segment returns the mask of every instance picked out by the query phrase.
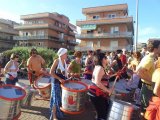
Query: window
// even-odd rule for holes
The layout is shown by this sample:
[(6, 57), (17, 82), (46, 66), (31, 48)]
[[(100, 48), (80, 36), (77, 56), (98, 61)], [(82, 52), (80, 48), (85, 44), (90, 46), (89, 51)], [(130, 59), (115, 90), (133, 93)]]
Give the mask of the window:
[(115, 18), (116, 16), (116, 14), (110, 14), (106, 17), (109, 18)]
[(115, 27), (111, 27), (111, 33), (119, 33), (119, 27), (117, 26)]
[(93, 15), (93, 19), (99, 19), (99, 15), (95, 15), (94, 17)]
[(44, 35), (44, 30), (39, 30), (38, 32), (37, 30), (37, 35), (42, 36)]

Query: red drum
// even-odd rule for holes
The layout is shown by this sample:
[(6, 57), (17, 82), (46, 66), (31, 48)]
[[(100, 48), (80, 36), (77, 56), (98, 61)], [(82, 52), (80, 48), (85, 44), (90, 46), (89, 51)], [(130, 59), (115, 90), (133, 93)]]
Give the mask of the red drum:
[(39, 93), (43, 98), (48, 99), (50, 98), (51, 92), (51, 82), (52, 78), (49, 76), (41, 76), (40, 77), (39, 76), (35, 82), (34, 81), (34, 86), (37, 90), (38, 88)]
[(73, 114), (79, 114), (84, 111), (84, 109), (86, 97), (87, 86), (84, 83), (76, 81), (71, 81), (66, 83), (65, 83), (61, 85), (62, 89), (62, 105), (61, 110), (66, 113)]
[(11, 85), (2, 85), (4, 86), (0, 86), (0, 111), (1, 109), (0, 116), (0, 120), (11, 120), (18, 119), (20, 117), (21, 113), (21, 100), (23, 100), (26, 95), (26, 94), (25, 90), (19, 87)]

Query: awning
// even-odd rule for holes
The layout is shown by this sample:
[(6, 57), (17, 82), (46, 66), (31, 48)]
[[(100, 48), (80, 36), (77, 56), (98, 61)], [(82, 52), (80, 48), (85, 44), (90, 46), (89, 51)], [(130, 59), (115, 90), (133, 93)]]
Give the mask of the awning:
[(95, 30), (96, 29), (96, 25), (94, 24), (85, 24), (87, 25), (82, 25), (81, 28), (83, 30)]

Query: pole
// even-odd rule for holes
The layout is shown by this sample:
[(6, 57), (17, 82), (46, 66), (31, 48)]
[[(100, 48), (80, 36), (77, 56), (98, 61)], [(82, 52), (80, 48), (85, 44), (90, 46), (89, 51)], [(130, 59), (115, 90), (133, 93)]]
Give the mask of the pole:
[(135, 44), (135, 51), (137, 51), (137, 47), (138, 39), (138, 10), (139, 4), (139, 0), (136, 0), (136, 31)]

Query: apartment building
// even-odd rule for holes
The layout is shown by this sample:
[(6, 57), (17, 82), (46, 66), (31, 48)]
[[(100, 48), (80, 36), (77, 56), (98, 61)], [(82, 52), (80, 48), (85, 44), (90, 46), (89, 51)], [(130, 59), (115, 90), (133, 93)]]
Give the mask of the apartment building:
[(76, 22), (77, 26), (81, 27), (81, 34), (77, 35), (76, 38), (81, 40), (81, 42), (76, 49), (83, 50), (92, 50), (101, 49), (105, 51), (107, 51), (105, 50), (111, 51), (124, 48), (128, 50), (132, 49), (134, 32), (133, 23), (133, 17), (130, 17), (128, 14), (128, 5), (126, 4), (119, 4), (115, 5), (103, 6), (95, 7), (83, 8), (82, 11), (86, 18), (85, 20), (77, 20)]
[(18, 35), (18, 31), (13, 29), (14, 25), (18, 25), (19, 24), (15, 22), (10, 20), (4, 19), (0, 19), (0, 52), (5, 51), (3, 50), (11, 49), (15, 44), (15, 42), (13, 40), (13, 36), (14, 36)]
[(71, 50), (74, 49), (75, 45), (77, 45), (76, 39), (75, 38), (76, 26), (72, 25), (74, 24), (69, 23), (69, 18), (64, 15), (63, 15), (56, 13), (50, 13), (46, 12), (48, 13), (39, 13), (35, 14), (23, 15), (19, 18), (25, 22), (23, 24), (13, 27), (17, 30), (19, 30), (19, 36), (14, 37), (14, 40), (16, 40), (18, 45), (21, 46), (29, 46), (44, 47), (54, 49), (58, 49), (61, 47), (63, 47)]

